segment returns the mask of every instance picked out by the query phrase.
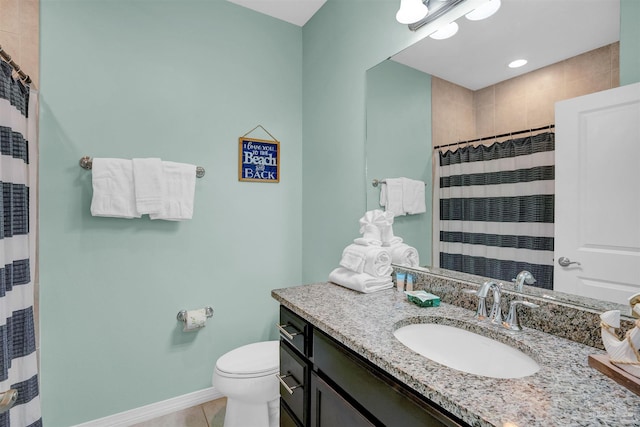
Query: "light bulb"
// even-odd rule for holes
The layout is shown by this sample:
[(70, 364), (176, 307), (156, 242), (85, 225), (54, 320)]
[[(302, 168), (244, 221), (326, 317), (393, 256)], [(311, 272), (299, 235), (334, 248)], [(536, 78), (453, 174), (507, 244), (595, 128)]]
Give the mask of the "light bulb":
[(419, 21), (425, 17), (428, 13), (428, 9), (426, 5), (420, 0), (401, 0), (400, 8), (396, 14), (396, 18), (399, 23), (404, 24), (411, 24)]
[(430, 37), (437, 40), (441, 40), (449, 38), (456, 34), (459, 28), (458, 24), (456, 22), (452, 22), (440, 28), (437, 31), (430, 35)]
[(485, 19), (489, 17), (495, 13), (500, 8), (501, 4), (501, 0), (489, 0), (489, 1), (471, 12), (465, 15), (467, 19), (474, 21)]

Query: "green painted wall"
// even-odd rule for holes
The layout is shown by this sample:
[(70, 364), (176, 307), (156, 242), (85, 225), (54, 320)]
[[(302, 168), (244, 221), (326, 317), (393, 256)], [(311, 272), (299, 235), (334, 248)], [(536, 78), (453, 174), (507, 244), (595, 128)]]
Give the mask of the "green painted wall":
[[(323, 281), (338, 262), (342, 249), (350, 243), (358, 229), (358, 220), (367, 208), (367, 194), (370, 184), (366, 177), (366, 71), (390, 56), (423, 37), (420, 30), (413, 34), (394, 20), (399, 2), (394, 0), (366, 1), (329, 0), (303, 29), (303, 269), (302, 274), (305, 282)], [(621, 48), (621, 84), (640, 81), (639, 53), (640, 39), (637, 25), (640, 0), (621, 0), (622, 13)], [(421, 254), (421, 262), (429, 261)]]
[[(270, 289), (325, 279), (358, 230), (358, 220), (367, 208), (366, 147), (366, 71), (423, 36), (395, 23), (398, 0), (329, 0), (303, 29), (222, 1), (76, 0), (41, 0), (40, 241), (41, 380), (45, 424), (61, 427), (109, 415), (208, 387), (216, 357), (241, 344), (274, 337), (277, 304), (270, 297)], [(91, 173), (77, 167), (81, 155), (130, 158), (151, 156), (203, 165), (208, 174), (197, 182), (195, 219), (182, 223), (90, 217)], [(280, 184), (253, 184), (237, 182), (237, 138), (260, 123), (282, 142)], [(637, 29), (623, 19), (620, 74), (638, 82), (637, 49), (640, 44)], [(212, 305), (216, 313), (203, 331), (183, 334), (174, 317), (179, 309)], [(623, 0), (623, 18), (630, 8), (637, 14), (636, 0)]]
[(633, 83), (640, 82), (640, 26), (637, 24), (640, 23), (640, 1), (636, 0), (620, 0), (621, 15), (620, 42), (620, 85), (625, 85)]
[(399, 4), (396, 0), (362, 1), (329, 0), (303, 29), (303, 273), (304, 282), (325, 281), (330, 271), (337, 266), (343, 249), (358, 235), (358, 220), (366, 210), (367, 185), (365, 176), (366, 88), (366, 70), (372, 67), (422, 37), (420, 31), (413, 33), (394, 19)]
[(380, 188), (371, 186), (372, 180), (402, 176), (427, 182), (425, 194), (427, 211), (422, 214), (395, 217), (393, 226), (394, 234), (402, 237), (406, 243), (415, 247), (420, 254), (421, 264), (431, 265), (432, 184), (431, 149), (431, 76), (401, 64), (387, 60), (366, 71), (366, 142), (365, 147), (367, 184), (367, 210), (382, 209), (379, 204)]
[[(242, 344), (276, 337), (277, 303), (269, 296), (272, 289), (301, 283), (302, 99), (302, 29), (224, 1), (164, 1), (124, 0), (98, 1), (41, 0), (40, 232), (41, 370), (43, 417), (47, 426), (69, 426), (210, 387), (214, 363), (219, 355)], [(183, 223), (91, 217), (91, 173), (80, 168), (77, 161), (84, 155), (99, 157), (155, 157), (205, 166), (207, 175), (197, 181), (194, 219)], [(238, 138), (259, 123), (281, 141), (281, 182), (277, 184), (241, 183), (237, 180)], [(210, 304), (216, 312), (205, 328), (195, 333), (183, 333), (175, 317), (179, 310), (199, 308)], [(269, 136), (259, 132), (251, 135), (260, 138)]]

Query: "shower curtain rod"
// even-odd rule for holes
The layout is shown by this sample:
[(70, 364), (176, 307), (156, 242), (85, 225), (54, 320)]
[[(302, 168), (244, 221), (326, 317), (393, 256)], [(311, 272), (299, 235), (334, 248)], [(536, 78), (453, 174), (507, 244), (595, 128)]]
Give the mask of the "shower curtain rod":
[(501, 134), (474, 139), (473, 140), (461, 141), (453, 143), (440, 145), (434, 147), (434, 150), (446, 147), (459, 145), (488, 140), (505, 137), (542, 130), (555, 128), (555, 124), (551, 124), (537, 128), (526, 129), (518, 131)]
[(8, 63), (12, 67), (19, 77), (24, 83), (28, 85), (32, 83), (31, 78), (21, 70), (20, 66), (13, 61), (11, 56), (0, 46), (0, 57)]

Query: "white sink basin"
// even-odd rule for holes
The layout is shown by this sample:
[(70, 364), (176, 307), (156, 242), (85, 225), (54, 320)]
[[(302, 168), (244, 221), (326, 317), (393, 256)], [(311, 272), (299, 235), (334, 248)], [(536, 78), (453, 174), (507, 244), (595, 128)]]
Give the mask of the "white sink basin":
[(473, 374), (496, 378), (520, 378), (534, 374), (540, 369), (539, 365), (530, 357), (519, 350), (497, 341), (460, 328), (440, 324), (426, 323), (424, 324), (412, 324), (397, 329), (394, 333), (395, 337), (407, 347), (429, 359), (454, 369)]

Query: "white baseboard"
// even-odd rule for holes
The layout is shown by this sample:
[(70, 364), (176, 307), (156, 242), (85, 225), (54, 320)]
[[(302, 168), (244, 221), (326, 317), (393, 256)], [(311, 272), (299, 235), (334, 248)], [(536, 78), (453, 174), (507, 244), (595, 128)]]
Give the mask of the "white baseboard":
[(195, 406), (203, 403), (223, 397), (223, 395), (211, 386), (210, 388), (205, 389), (190, 393), (130, 410), (80, 424), (72, 427), (125, 427), (146, 421), (165, 415)]

